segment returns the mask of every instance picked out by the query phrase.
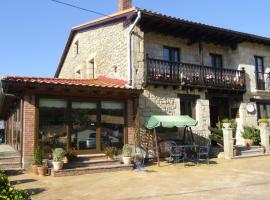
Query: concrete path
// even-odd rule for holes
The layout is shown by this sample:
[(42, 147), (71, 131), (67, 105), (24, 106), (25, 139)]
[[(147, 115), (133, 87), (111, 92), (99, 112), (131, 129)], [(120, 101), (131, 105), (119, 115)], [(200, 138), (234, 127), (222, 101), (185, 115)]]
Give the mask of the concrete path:
[(148, 167), (146, 173), (126, 172), (103, 173), (70, 177), (63, 177), (59, 178), (47, 177), (42, 178), (31, 174), (22, 175), (10, 177), (17, 188), (26, 189), (30, 189), (36, 192), (32, 199), (53, 200), (72, 200), (76, 199), (83, 200), (141, 200), (145, 199), (150, 200), (195, 200), (208, 199), (219, 200), (252, 199), (269, 200), (270, 196), (270, 157), (261, 157), (259, 158), (253, 158), (228, 161), (222, 160), (216, 160), (209, 166), (203, 164), (198, 167), (196, 166), (183, 167), (181, 164), (176, 166), (163, 163), (163, 166), (159, 168), (155, 166)]

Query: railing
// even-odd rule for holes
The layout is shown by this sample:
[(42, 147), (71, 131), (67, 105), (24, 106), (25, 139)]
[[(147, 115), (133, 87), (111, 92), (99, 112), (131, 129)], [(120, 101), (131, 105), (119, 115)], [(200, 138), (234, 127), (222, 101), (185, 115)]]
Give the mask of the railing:
[(259, 90), (270, 90), (270, 72), (268, 73), (255, 72), (256, 82), (256, 89)]
[(148, 83), (164, 85), (185, 86), (189, 87), (206, 88), (228, 89), (239, 90), (246, 90), (245, 79), (245, 70), (237, 70), (221, 68), (216, 68), (205, 66), (193, 64), (185, 63), (181, 63), (166, 61), (157, 59), (147, 58), (147, 79)]

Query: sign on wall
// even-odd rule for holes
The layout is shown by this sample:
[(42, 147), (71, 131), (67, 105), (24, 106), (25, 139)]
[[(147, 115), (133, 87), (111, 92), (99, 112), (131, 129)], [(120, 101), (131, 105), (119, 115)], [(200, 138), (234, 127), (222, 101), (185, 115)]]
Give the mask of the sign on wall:
[(4, 129), (4, 121), (0, 120), (0, 129)]

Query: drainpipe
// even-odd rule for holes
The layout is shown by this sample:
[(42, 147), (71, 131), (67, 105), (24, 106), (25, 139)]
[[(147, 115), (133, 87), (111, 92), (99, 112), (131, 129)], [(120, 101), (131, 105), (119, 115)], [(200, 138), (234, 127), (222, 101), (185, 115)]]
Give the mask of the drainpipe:
[(133, 30), (141, 18), (141, 11), (138, 11), (138, 14), (136, 19), (133, 24), (129, 27), (128, 34), (128, 44), (127, 42), (128, 46), (128, 85), (131, 89), (133, 86), (133, 70), (132, 53), (132, 43), (131, 39), (132, 39)]

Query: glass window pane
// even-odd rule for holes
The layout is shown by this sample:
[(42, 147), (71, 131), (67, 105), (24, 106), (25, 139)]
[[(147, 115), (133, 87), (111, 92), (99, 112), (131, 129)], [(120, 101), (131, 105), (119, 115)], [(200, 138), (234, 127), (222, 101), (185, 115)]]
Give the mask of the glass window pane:
[(53, 99), (40, 99), (39, 103), (39, 107), (56, 108), (66, 108), (67, 106), (67, 102), (65, 100)]
[(97, 108), (96, 103), (92, 102), (72, 102), (72, 124), (71, 143), (72, 149), (77, 150), (83, 150), (96, 149), (96, 130), (97, 112)]
[(170, 61), (170, 50), (168, 48), (164, 48), (163, 51), (163, 60)]
[(124, 143), (124, 103), (120, 102), (105, 101), (101, 103), (101, 109), (102, 107), (101, 114), (101, 122), (102, 120), (101, 129), (101, 146), (103, 150), (106, 146), (114, 146), (121, 149)]
[(39, 143), (42, 149), (45, 156), (52, 153), (53, 148), (62, 148), (66, 149), (67, 145), (67, 128), (66, 124), (67, 120), (67, 112), (66, 105), (67, 105), (66, 101), (62, 100), (46, 99), (40, 99), (39, 105), (41, 105), (39, 109)]

